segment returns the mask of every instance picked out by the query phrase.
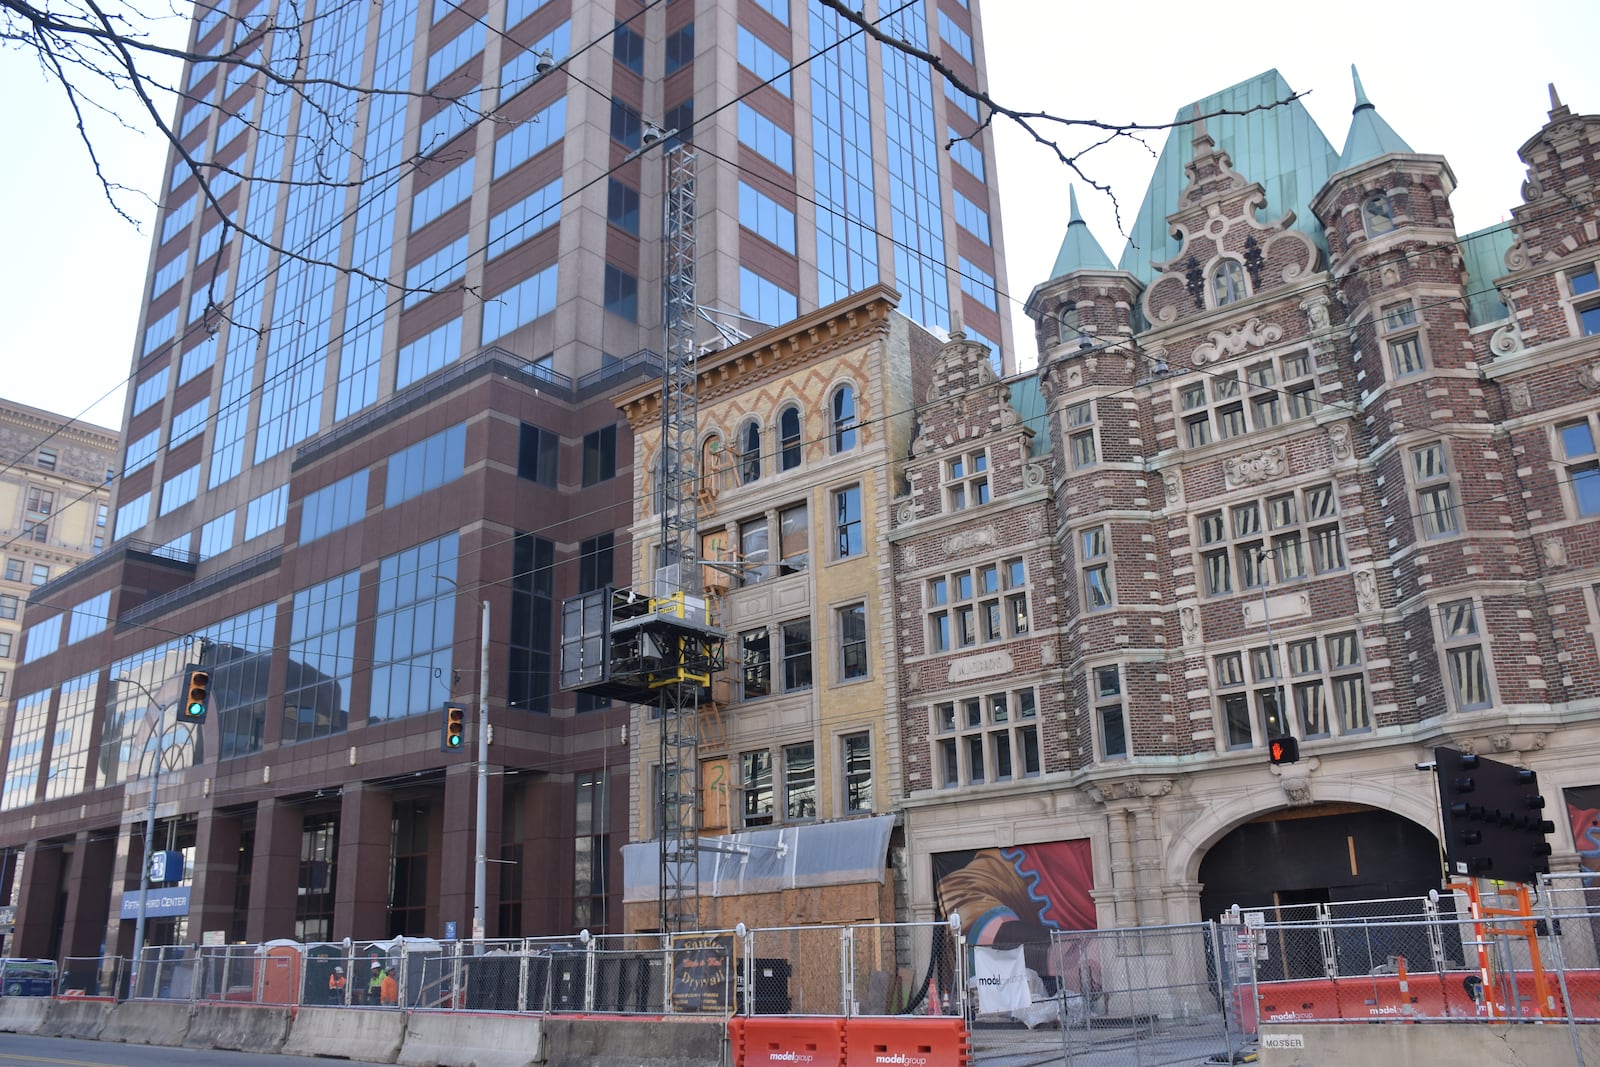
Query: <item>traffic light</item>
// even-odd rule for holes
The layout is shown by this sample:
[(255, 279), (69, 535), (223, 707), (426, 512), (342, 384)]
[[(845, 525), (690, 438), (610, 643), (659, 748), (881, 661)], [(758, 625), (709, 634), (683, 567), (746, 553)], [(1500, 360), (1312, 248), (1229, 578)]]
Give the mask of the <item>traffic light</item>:
[(1274, 765), (1290, 764), (1299, 761), (1298, 739), (1291, 735), (1282, 736), (1269, 738), (1269, 752), (1270, 762)]
[(465, 710), (463, 706), (453, 704), (445, 706), (442, 730), (441, 749), (446, 752), (455, 752), (464, 750)]
[(210, 683), (209, 670), (196, 666), (187, 667), (183, 688), (183, 699), (179, 707), (178, 718), (180, 722), (195, 724), (203, 723), (207, 717), (210, 699)]
[(1509, 882), (1534, 882), (1539, 874), (1548, 873), (1551, 848), (1545, 837), (1555, 831), (1554, 823), (1542, 817), (1545, 800), (1539, 793), (1536, 772), (1441, 746), (1435, 749), (1435, 765), (1440, 796), (1443, 839), (1449, 873), (1457, 876), (1480, 877)]

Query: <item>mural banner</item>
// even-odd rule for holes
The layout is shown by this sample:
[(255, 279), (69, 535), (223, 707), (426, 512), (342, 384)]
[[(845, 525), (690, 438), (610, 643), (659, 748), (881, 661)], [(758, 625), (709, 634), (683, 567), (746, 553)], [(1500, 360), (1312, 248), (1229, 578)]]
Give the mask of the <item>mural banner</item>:
[(1090, 892), (1093, 885), (1091, 849), (1088, 840), (1076, 840), (938, 854), (932, 856), (935, 895), (941, 917), (958, 912), (969, 944), (1004, 947), (1027, 942), (1047, 941), (1049, 930), (1090, 930), (1096, 928), (1096, 915)]
[(1575, 847), (1579, 855), (1581, 869), (1592, 873), (1587, 882), (1592, 883), (1595, 876), (1600, 876), (1600, 785), (1564, 789), (1564, 798)]

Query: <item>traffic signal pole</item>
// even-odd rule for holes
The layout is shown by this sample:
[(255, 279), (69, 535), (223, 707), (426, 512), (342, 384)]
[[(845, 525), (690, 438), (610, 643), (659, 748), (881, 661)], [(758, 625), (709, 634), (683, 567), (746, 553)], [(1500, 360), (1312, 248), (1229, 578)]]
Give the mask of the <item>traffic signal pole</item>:
[(490, 623), (490, 602), (484, 599), (481, 606), (481, 624), (479, 678), (479, 711), (477, 729), (476, 802), (473, 939), (480, 947), (485, 935), (486, 915), (486, 886), (489, 735), (488, 720), (488, 686)]
[(160, 771), (164, 760), (164, 739), (167, 726), (166, 713), (175, 705), (176, 699), (163, 707), (144, 685), (131, 678), (122, 677), (112, 680), (129, 684), (139, 689), (156, 709), (157, 738), (156, 761), (152, 772), (145, 820), (143, 858), (141, 865), (139, 894), (134, 936), (133, 957), (130, 969), (129, 997), (137, 996), (147, 922), (150, 870)]

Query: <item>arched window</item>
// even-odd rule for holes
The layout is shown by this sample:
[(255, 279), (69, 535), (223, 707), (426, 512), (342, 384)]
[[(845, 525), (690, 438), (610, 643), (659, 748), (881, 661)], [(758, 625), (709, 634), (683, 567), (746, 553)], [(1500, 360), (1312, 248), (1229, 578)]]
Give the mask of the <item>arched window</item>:
[(715, 493), (724, 483), (721, 466), (725, 459), (722, 453), (722, 443), (719, 435), (714, 433), (706, 438), (701, 448), (699, 477), (701, 490)]
[(740, 479), (743, 484), (749, 484), (759, 479), (761, 471), (761, 432), (758, 424), (753, 421), (746, 424), (740, 432)]
[(834, 452), (852, 451), (856, 445), (857, 435), (857, 421), (853, 387), (849, 385), (841, 385), (835, 392), (832, 399), (832, 439)]
[(1367, 197), (1363, 203), (1362, 215), (1366, 231), (1369, 236), (1374, 236), (1392, 231), (1395, 227), (1392, 215), (1392, 207), (1386, 194), (1379, 192)]
[(802, 426), (799, 408), (790, 404), (781, 411), (779, 417), (780, 469), (786, 471), (798, 467), (802, 460), (802, 446), (801, 442)]
[(1075, 304), (1069, 302), (1061, 307), (1058, 318), (1058, 341), (1064, 343), (1077, 340), (1081, 335), (1081, 316)]
[(1214, 267), (1211, 278), (1213, 306), (1219, 307), (1239, 301), (1247, 295), (1244, 272), (1240, 263), (1234, 260), (1223, 260)]

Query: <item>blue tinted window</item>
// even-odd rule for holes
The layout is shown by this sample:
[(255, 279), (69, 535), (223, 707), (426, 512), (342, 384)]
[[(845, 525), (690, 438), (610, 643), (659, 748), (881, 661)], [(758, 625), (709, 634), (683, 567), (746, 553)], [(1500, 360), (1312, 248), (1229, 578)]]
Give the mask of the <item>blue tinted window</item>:
[(130, 443), (126, 449), (123, 472), (124, 478), (152, 462), (159, 449), (160, 431), (158, 427)]
[(618, 21), (613, 37), (614, 57), (616, 62), (640, 74), (644, 73), (644, 39), (630, 27)]
[(630, 149), (637, 149), (641, 145), (642, 123), (639, 113), (618, 98), (611, 98), (610, 137)]
[(608, 205), (607, 212), (608, 222), (636, 236), (639, 234), (639, 191), (612, 177), (608, 185)]
[(282, 743), (291, 744), (345, 732), (348, 726), (350, 688), (354, 669), (359, 572), (352, 571), (294, 594), (287, 673), (283, 692)]
[(425, 87), (432, 88), (447, 75), (458, 69), (483, 50), (485, 37), (485, 25), (481, 22), (474, 22), (428, 58)]
[(456, 317), (425, 335), (401, 347), (398, 353), (396, 376), (396, 389), (402, 388), (441, 368), (459, 357), (461, 346), (461, 318)]
[(215, 337), (211, 336), (183, 354), (180, 367), (178, 382), (181, 385), (197, 376), (198, 374), (214, 365), (217, 345)]
[(230, 511), (223, 515), (206, 523), (202, 528), (200, 542), (200, 556), (202, 560), (219, 555), (232, 547), (236, 512)]
[(246, 510), (245, 540), (249, 540), (282, 526), (286, 517), (288, 486), (282, 485), (250, 501)]
[(865, 39), (833, 12), (813, 2), (809, 19), (813, 47), (820, 53), (811, 65), (813, 164), (815, 174), (816, 244), (820, 304), (826, 305), (879, 281), (878, 245), (873, 147), (874, 133), (873, 105)]
[(147, 327), (145, 334), (142, 354), (148, 356), (175, 337), (177, 332), (180, 309), (174, 308)]
[(461, 477), (464, 471), (465, 425), (459, 424), (393, 454), (388, 463), (384, 507), (390, 508)]
[(742, 180), (739, 185), (739, 214), (740, 224), (791, 254), (796, 251), (795, 236), (795, 214)]
[(362, 519), (366, 509), (368, 486), (368, 470), (362, 469), (324, 488), (306, 495), (302, 507), (302, 518), (298, 541), (304, 544), (348, 526)]
[(756, 4), (771, 14), (780, 22), (786, 26), (790, 24), (789, 7), (789, 0), (755, 0)]
[(470, 158), (415, 194), (412, 203), (411, 230), (415, 231), (467, 199), (471, 194), (474, 181), (474, 160)]
[(555, 305), (558, 277), (558, 265), (552, 265), (488, 299), (484, 305), (481, 332), (481, 344), (488, 344), (552, 311)]
[(500, 73), (500, 91), (499, 98), (502, 103), (539, 79), (538, 67), (547, 55), (551, 61), (558, 62), (571, 53), (571, 20), (562, 23), (553, 30), (531, 44), (514, 58), (503, 63)]
[(791, 321), (798, 315), (798, 301), (795, 294), (745, 267), (740, 267), (740, 314), (754, 322), (773, 326)]
[(489, 243), (487, 253), (491, 259), (559, 222), (563, 186), (562, 179), (558, 178), (490, 218), (488, 231)]
[(970, 34), (956, 23), (953, 18), (941, 10), (938, 14), (938, 19), (941, 37), (955, 48), (957, 52), (970, 63), (973, 61), (973, 44)]
[(467, 263), (468, 237), (464, 235), (432, 254), (407, 270), (404, 284), (409, 291), (404, 296), (403, 307), (415, 306), (434, 293), (447, 288), (464, 277)]
[(665, 60), (664, 73), (670, 74), (692, 63), (694, 58), (694, 24), (690, 22), (667, 37), (665, 44)]
[[(896, 119), (888, 124), (887, 163), (894, 261), (894, 285), (905, 295), (901, 310), (916, 322), (939, 325), (949, 321), (950, 287), (945, 239), (945, 218), (939, 173), (940, 127), (935, 123), (932, 75), (925, 64), (891, 48), (882, 50), (884, 109)], [(883, 20), (885, 29), (919, 48), (928, 48), (926, 12), (913, 7)]]
[(738, 135), (740, 143), (752, 149), (787, 172), (793, 172), (793, 139), (790, 133), (749, 105), (741, 101), (738, 106)]
[(741, 25), (737, 32), (737, 55), (739, 64), (754, 73), (764, 82), (770, 82), (775, 89), (786, 96), (792, 95), (788, 59)]
[[(218, 754), (220, 759), (228, 759), (253, 753), (261, 749), (270, 699), (268, 681), (275, 643), (276, 604), (268, 603), (225, 620), (208, 629), (206, 635), (212, 643), (210, 666), (214, 717), (218, 723)], [(296, 680), (306, 681), (301, 674)]]
[(531, 158), (563, 137), (565, 132), (566, 102), (563, 97), (495, 141), (493, 176), (498, 179), (519, 164)]
[(611, 264), (605, 264), (603, 304), (605, 310), (629, 321), (637, 321), (637, 296), (638, 282), (634, 275)]
[(986, 307), (997, 311), (995, 284), (993, 276), (964, 257), (958, 257), (958, 268), (960, 276), (960, 286), (962, 291), (972, 296)]
[(954, 213), (958, 224), (986, 243), (990, 241), (989, 218), (987, 212), (958, 191), (953, 191)]
[(369, 721), (383, 721), (427, 713), (440, 707), (450, 696), (448, 680), (452, 678), (458, 546), (458, 534), (452, 532), (379, 561), (378, 607), (374, 631), (372, 683)]
[(121, 539), (143, 528), (149, 522), (150, 493), (147, 492), (118, 507), (115, 528), (115, 538)]
[(107, 625), (109, 612), (110, 592), (105, 591), (78, 604), (71, 608), (69, 617), (67, 641), (69, 645), (79, 642), (104, 631)]
[(982, 152), (973, 141), (962, 139), (953, 128), (948, 128), (949, 144), (948, 149), (951, 159), (981, 181), (985, 176), (984, 158)]
[(197, 464), (168, 478), (163, 485), (159, 514), (164, 515), (185, 504), (192, 502), (198, 494), (199, 482), (199, 465)]

